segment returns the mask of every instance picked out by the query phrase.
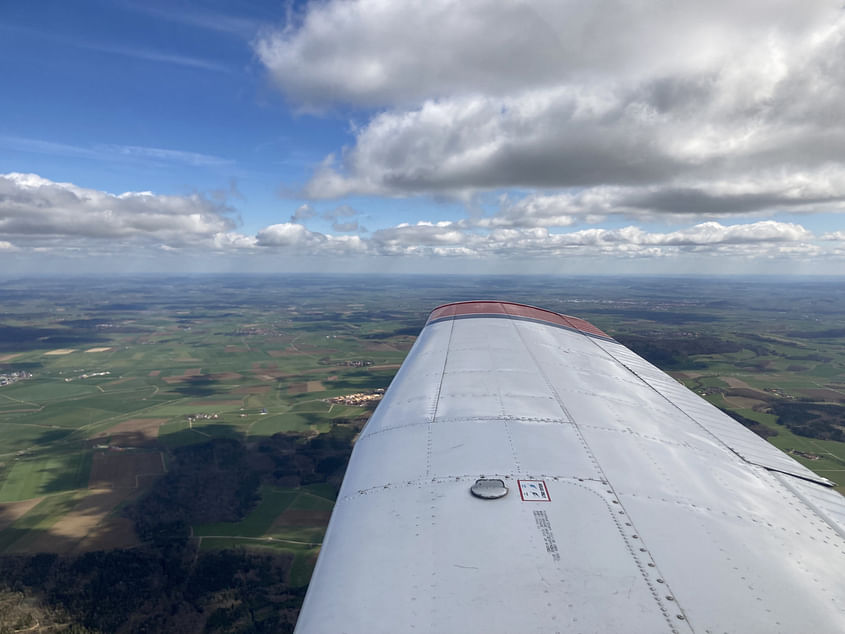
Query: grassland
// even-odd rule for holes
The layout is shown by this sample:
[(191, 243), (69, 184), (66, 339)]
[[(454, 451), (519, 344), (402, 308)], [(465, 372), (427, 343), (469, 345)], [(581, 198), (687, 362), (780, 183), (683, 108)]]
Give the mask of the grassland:
[[(443, 302), (480, 297), (503, 297), (586, 318), (668, 371), (720, 407), (733, 411), (777, 433), (769, 441), (834, 481), (845, 482), (845, 442), (799, 434), (776, 421), (779, 402), (845, 405), (845, 297), (836, 281), (650, 279), (397, 277), (369, 278), (306, 276), (296, 278), (223, 276), (163, 279), (29, 280), (0, 283), (0, 373), (25, 369), (33, 377), (0, 387), (0, 526), (14, 503), (43, 497), (42, 502), (9, 522), (0, 535), (0, 554), (28, 531), (45, 531), (88, 489), (95, 452), (154, 452), (165, 466), (173, 450), (223, 437), (253, 444), (280, 432), (308, 437), (327, 431), (336, 423), (366, 416), (366, 409), (328, 404), (329, 397), (387, 387), (432, 307)], [(335, 493), (330, 485), (288, 488), (263, 485), (258, 506), (239, 523), (193, 524), (192, 531), (204, 550), (243, 544), (293, 553), (298, 576), (307, 578)], [(117, 488), (133, 481), (139, 494), (149, 482), (144, 460), (125, 460), (125, 472), (111, 484)], [(109, 543), (108, 523), (119, 511), (112, 496), (102, 496), (104, 507), (89, 509), (102, 518), (103, 544)], [(132, 429), (133, 421), (155, 421), (153, 437)], [(833, 430), (845, 428), (845, 421), (831, 414), (823, 422)]]

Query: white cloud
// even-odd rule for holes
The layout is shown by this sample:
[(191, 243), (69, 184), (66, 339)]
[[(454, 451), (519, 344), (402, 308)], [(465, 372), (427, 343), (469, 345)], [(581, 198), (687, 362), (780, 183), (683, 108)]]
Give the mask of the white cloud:
[(552, 0), (524, 3), (491, 0), (447, 1), (330, 0), (307, 5), (298, 24), (259, 35), (253, 47), (277, 86), (300, 109), (326, 112), (346, 106), (372, 108), (353, 128), (353, 144), (325, 158), (303, 190), (310, 197), (445, 195), (467, 200), (479, 191), (527, 191), (524, 200), (508, 201), (496, 215), (473, 219), (475, 228), (564, 227), (614, 214), (641, 219), (670, 215), (713, 219), (733, 215), (834, 211), (845, 201), (845, 122), (839, 105), (845, 101), (845, 18), (839, 6), (823, 0), (797, 4), (789, 0), (714, 1), (709, 3)]
[(615, 0), (597, 0), (586, 4), (577, 0), (539, 0), (529, 3), (494, 0), (413, 0), (407, 1), (361, 0), (331, 1), (309, 4), (299, 25), (263, 33), (253, 44), (258, 56), (288, 98), (304, 107), (321, 108), (337, 103), (370, 106), (399, 105), (448, 96), (475, 94), (503, 96), (529, 89), (631, 78), (636, 84), (657, 77), (699, 75), (730, 62), (733, 73), (724, 77), (753, 98), (765, 92), (771, 80), (784, 66), (782, 51), (819, 34), (837, 17), (836, 6), (822, 0), (812, 0), (799, 6), (789, 0), (746, 0), (741, 3), (719, 0), (705, 4), (689, 2), (634, 3)]
[(62, 243), (67, 247), (88, 241), (107, 241), (116, 246), (122, 243), (156, 242), (174, 246), (197, 243), (230, 232), (235, 223), (227, 216), (232, 211), (225, 204), (213, 201), (199, 194), (184, 196), (157, 195), (149, 192), (126, 192), (118, 195), (65, 183), (54, 182), (34, 174), (11, 173), (0, 176), (0, 236), (19, 246)]
[(368, 250), (368, 246), (360, 236), (339, 236), (327, 235), (309, 230), (302, 225), (293, 223), (282, 223), (269, 226), (260, 230), (256, 236), (256, 245), (260, 247), (272, 248), (288, 252), (309, 255), (320, 255), (338, 257), (356, 254), (365, 254)]
[(334, 219), (334, 235), (311, 230), (300, 223), (288, 222), (266, 226), (251, 236), (236, 231), (227, 206), (202, 196), (167, 196), (144, 192), (129, 192), (117, 195), (64, 183), (53, 182), (35, 174), (0, 174), (0, 253), (29, 252), (71, 257), (165, 253), (211, 253), (249, 257), (310, 256), (327, 259), (357, 256), (422, 258), (439, 257), (532, 260), (602, 256), (614, 258), (672, 258), (686, 255), (743, 257), (757, 260), (836, 255), (845, 234), (836, 231), (817, 237), (800, 224), (768, 220), (734, 224), (704, 222), (671, 231), (655, 231), (632, 225), (614, 229), (591, 227), (572, 231), (566, 216), (560, 215), (560, 204), (584, 220), (600, 205), (581, 196), (520, 198), (515, 204), (504, 198), (500, 215), (473, 220), (403, 223), (374, 231), (367, 237), (355, 234), (355, 228), (340, 220), (356, 223), (357, 210), (342, 206), (323, 213), (325, 219)]
[(312, 248), (316, 246), (320, 243), (326, 241), (326, 237), (322, 234), (310, 231), (300, 224), (292, 223), (282, 223), (269, 226), (259, 231), (256, 237), (258, 246), (284, 247), (299, 248)]
[(571, 255), (610, 255), (624, 257), (678, 255), (685, 252), (720, 254), (728, 252), (753, 257), (794, 252), (819, 252), (819, 248), (813, 244), (814, 235), (799, 224), (762, 221), (754, 223), (726, 226), (716, 222), (701, 223), (686, 229), (670, 232), (648, 232), (634, 225), (615, 230), (596, 228), (554, 234), (545, 227), (519, 228), (502, 227), (481, 231), (459, 222), (403, 224), (374, 232), (369, 243), (371, 253), (385, 255), (453, 255), (482, 257), (489, 256), (516, 258), (544, 258)]

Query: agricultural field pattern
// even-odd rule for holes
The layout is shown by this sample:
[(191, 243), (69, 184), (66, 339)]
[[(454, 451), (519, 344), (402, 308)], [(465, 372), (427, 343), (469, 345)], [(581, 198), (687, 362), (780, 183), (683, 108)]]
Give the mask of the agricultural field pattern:
[[(319, 548), (352, 444), (435, 306), (450, 301), (485, 298), (524, 302), (589, 320), (802, 463), (840, 485), (845, 484), (845, 288), (836, 279), (354, 276), (208, 276), (180, 277), (29, 279), (0, 281), (0, 574), (8, 579), (0, 601), (0, 622), (64, 626), (72, 623), (86, 631), (133, 631), (156, 626), (150, 615), (167, 609), (184, 631), (281, 631), (291, 628)], [(138, 581), (179, 598), (135, 604), (129, 596), (107, 616), (88, 607), (83, 597), (59, 592), (57, 579), (76, 574), (81, 560), (162, 552), (183, 568), (140, 575)], [(240, 567), (200, 596), (189, 581), (233, 551)], [(274, 592), (248, 599), (232, 590), (245, 569), (258, 570), (275, 584)], [(38, 580), (30, 583), (35, 560), (46, 555)]]

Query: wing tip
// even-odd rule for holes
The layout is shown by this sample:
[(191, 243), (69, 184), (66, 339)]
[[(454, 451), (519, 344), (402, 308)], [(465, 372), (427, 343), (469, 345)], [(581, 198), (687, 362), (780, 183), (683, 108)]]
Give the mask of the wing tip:
[(452, 302), (438, 306), (429, 315), (426, 325), (443, 320), (476, 316), (481, 317), (490, 316), (532, 320), (546, 323), (613, 341), (611, 337), (586, 320), (558, 313), (531, 305), (499, 300), (473, 300), (469, 301)]

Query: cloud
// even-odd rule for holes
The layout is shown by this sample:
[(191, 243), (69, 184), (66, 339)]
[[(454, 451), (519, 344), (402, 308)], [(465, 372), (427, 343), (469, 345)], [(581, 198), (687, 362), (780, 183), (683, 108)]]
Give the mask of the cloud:
[[(322, 214), (332, 222), (334, 234), (310, 230), (300, 222), (279, 223), (264, 227), (251, 236), (237, 231), (227, 203), (200, 195), (172, 196), (144, 192), (110, 193), (51, 181), (35, 174), (0, 174), (0, 253), (26, 252), (77, 257), (84, 255), (126, 256), (157, 253), (184, 254), (210, 253), (248, 257), (299, 256), (327, 259), (353, 257), (399, 257), (417, 259), (435, 257), (520, 260), (546, 260), (600, 256), (618, 259), (683, 257), (692, 254), (702, 256), (728, 256), (754, 259), (833, 256), (842, 251), (843, 232), (831, 232), (818, 237), (800, 224), (769, 220), (732, 224), (708, 221), (671, 231), (649, 231), (635, 225), (612, 229), (593, 227), (573, 230), (560, 215), (557, 205), (568, 205), (568, 209), (595, 210), (590, 201), (572, 195), (568, 200), (551, 197), (503, 201), (500, 215), (473, 220), (403, 223), (373, 231), (368, 237), (356, 234), (358, 211), (343, 205)], [(298, 215), (314, 217), (314, 210), (304, 205)]]
[(289, 221), (292, 223), (300, 223), (310, 219), (316, 217), (317, 213), (310, 204), (304, 204), (299, 206), (291, 216)]
[(269, 226), (261, 230), (257, 234), (257, 244), (260, 246), (306, 248), (312, 248), (326, 241), (326, 237), (322, 234), (310, 231), (300, 224), (292, 223), (282, 223)]
[(451, 255), (480, 257), (537, 258), (584, 255), (612, 255), (621, 257), (678, 255), (682, 253), (737, 254), (753, 257), (791, 252), (818, 252), (819, 248), (813, 244), (814, 235), (799, 224), (762, 221), (748, 224), (726, 226), (716, 222), (701, 223), (686, 229), (669, 232), (648, 232), (634, 225), (614, 230), (598, 228), (552, 234), (546, 227), (520, 228), (495, 228), (489, 231), (479, 231), (462, 222), (451, 222), (404, 224), (374, 232), (370, 241), (371, 251), (382, 255)]
[(369, 249), (363, 239), (358, 236), (334, 236), (308, 230), (303, 225), (294, 223), (282, 223), (269, 226), (262, 229), (256, 234), (256, 245), (262, 247), (307, 255), (342, 257), (341, 256), (365, 254)]
[(333, 209), (324, 212), (321, 216), (323, 219), (331, 222), (332, 231), (343, 233), (358, 231), (366, 232), (366, 229), (360, 226), (358, 220), (351, 220), (341, 221), (340, 218), (352, 218), (360, 214), (358, 211), (347, 205), (341, 205)]
[(695, 178), (679, 179), (672, 185), (599, 186), (573, 189), (557, 193), (533, 193), (518, 198), (508, 195), (499, 197), (498, 208), (492, 215), (473, 217), (465, 223), (480, 227), (567, 227), (579, 223), (594, 224), (612, 216), (620, 216), (639, 221), (668, 220), (686, 222), (695, 217), (720, 218), (736, 216), (758, 216), (762, 213), (807, 213), (840, 211), (845, 201), (845, 169), (839, 166), (828, 166), (811, 173), (806, 171), (758, 170), (723, 179), (703, 180)]
[(347, 205), (341, 205), (330, 210), (326, 211), (320, 216), (326, 220), (335, 221), (341, 218), (346, 218), (353, 217), (359, 214), (359, 212), (353, 208)]
[(182, 150), (128, 145), (100, 144), (89, 146), (79, 146), (16, 136), (0, 136), (0, 146), (20, 151), (59, 156), (64, 156), (102, 161), (152, 164), (160, 166), (177, 164), (195, 167), (222, 167), (235, 164), (232, 160), (213, 155)]
[(160, 9), (148, 3), (125, 2), (121, 5), (128, 9), (168, 21), (208, 30), (230, 34), (246, 39), (252, 37), (259, 29), (260, 23), (252, 19), (208, 10), (199, 10), (198, 7), (193, 7), (189, 10), (183, 10), (178, 6), (168, 5), (166, 10)]
[(363, 230), (359, 225), (358, 221), (351, 221), (347, 222), (332, 222), (332, 230), (334, 231), (343, 233), (348, 232), (353, 232)]
[(157, 195), (149, 192), (129, 192), (117, 195), (97, 190), (83, 188), (70, 183), (54, 182), (34, 174), (11, 173), (0, 176), (0, 236), (19, 246), (61, 245), (65, 247), (96, 241), (118, 247), (122, 243), (161, 243), (176, 247), (187, 244), (192, 245), (205, 241), (212, 242), (218, 234), (229, 234), (235, 223), (228, 217), (232, 210), (224, 203), (211, 200), (199, 194), (184, 196)]
[(351, 195), (408, 196), (425, 194), (470, 200), (477, 192), (518, 190), (532, 197), (549, 196), (547, 209), (516, 206), (485, 221), (489, 226), (564, 227), (587, 215), (622, 214), (637, 218), (673, 214), (703, 217), (835, 210), (845, 197), (845, 128), (839, 104), (845, 102), (845, 71), (837, 61), (845, 57), (845, 18), (839, 6), (820, 0), (797, 5), (789, 0), (698, 3), (632, 3), (615, 0), (503, 3), (495, 0), (392, 2), (373, 0), (332, 0), (307, 5), (298, 23), (261, 34), (252, 45), (276, 86), (300, 109), (325, 113), (342, 107), (368, 108), (353, 128), (352, 144), (326, 157), (303, 189), (310, 198), (340, 198)]
[(137, 157), (172, 163), (179, 163), (191, 166), (203, 167), (232, 165), (233, 161), (212, 155), (186, 151), (151, 147), (124, 145), (107, 145), (97, 148), (101, 151), (110, 152), (129, 157)]
[[(265, 32), (254, 41), (255, 52), (290, 100), (305, 107), (321, 108), (335, 104), (366, 106), (405, 105), (429, 99), (474, 94), (502, 96), (533, 89), (631, 78), (637, 85), (648, 85), (653, 79), (694, 76), (708, 78), (708, 71), (732, 61), (740, 74), (756, 68), (760, 79), (742, 92), (757, 90), (781, 60), (774, 54), (828, 27), (837, 16), (835, 5), (816, 0), (797, 6), (788, 0), (752, 0), (741, 3), (719, 0), (703, 5), (692, 3), (636, 3), (608, 0), (585, 3), (574, 0), (542, 0), (529, 3), (470, 0), (459, 3), (444, 0), (383, 2), (379, 0), (330, 1), (310, 4), (298, 25)], [(655, 86), (663, 104), (685, 101), (688, 92), (668, 83)]]
[(45, 39), (64, 45), (114, 55), (114, 54), (157, 63), (162, 63), (222, 73), (232, 73), (233, 69), (225, 64), (215, 61), (152, 48), (134, 47), (104, 42), (97, 42), (87, 38), (72, 38), (64, 37), (53, 31), (3, 23), (0, 28), (24, 34), (34, 38)]
[(80, 42), (75, 44), (81, 48), (85, 48), (109, 54), (115, 54), (142, 60), (216, 72), (221, 73), (232, 73), (233, 69), (227, 65), (215, 61), (163, 51), (152, 49), (135, 48), (123, 46), (109, 45), (100, 45)]

